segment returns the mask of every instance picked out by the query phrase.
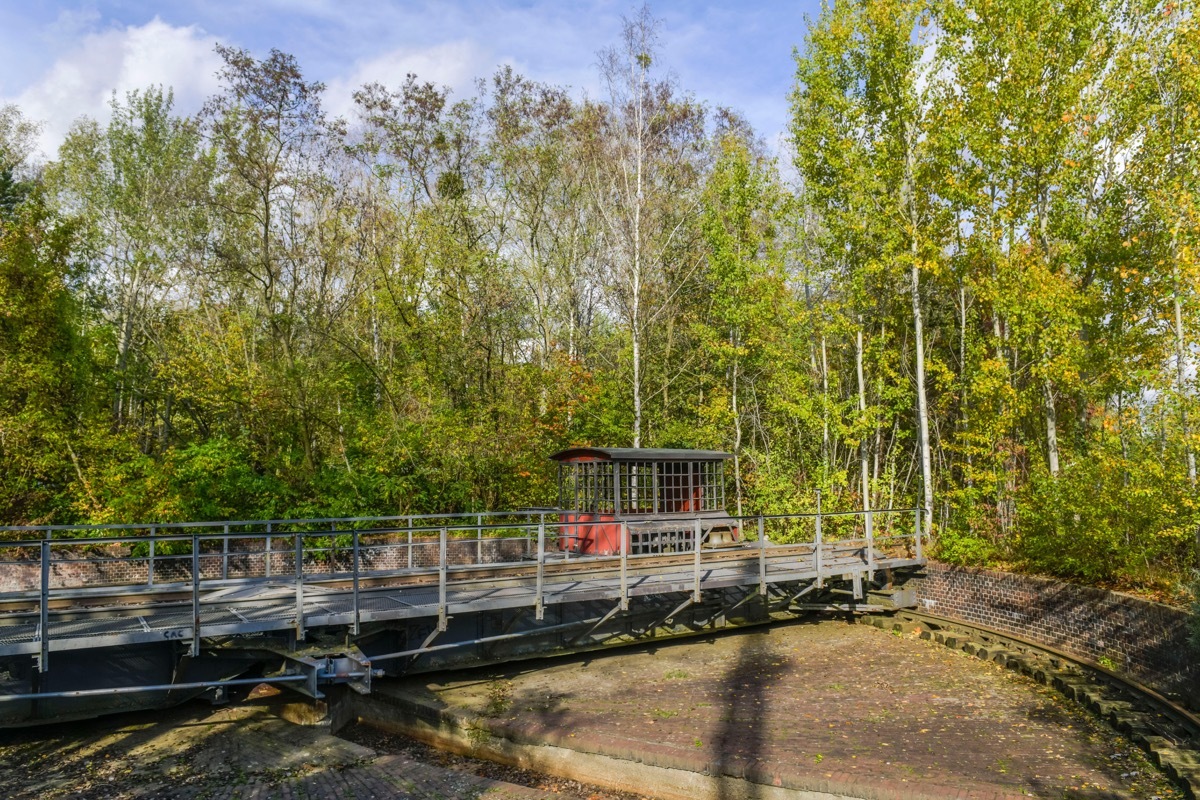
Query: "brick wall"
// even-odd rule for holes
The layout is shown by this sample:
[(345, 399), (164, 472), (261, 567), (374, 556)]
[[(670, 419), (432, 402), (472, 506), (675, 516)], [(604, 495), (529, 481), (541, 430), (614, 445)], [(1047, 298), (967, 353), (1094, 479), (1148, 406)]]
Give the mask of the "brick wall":
[(1105, 658), (1141, 683), (1200, 709), (1200, 665), (1187, 643), (1187, 611), (1113, 592), (1041, 578), (981, 569), (953, 567), (932, 561), (915, 584), (921, 611), (980, 625), (1054, 647), (1069, 654), (1098, 662)]

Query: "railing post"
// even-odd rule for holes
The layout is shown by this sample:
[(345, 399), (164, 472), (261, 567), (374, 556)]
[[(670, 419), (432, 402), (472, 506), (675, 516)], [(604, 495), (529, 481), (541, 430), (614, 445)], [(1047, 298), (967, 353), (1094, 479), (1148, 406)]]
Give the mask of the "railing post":
[(815, 569), (817, 574), (816, 583), (818, 588), (823, 588), (822, 559), (822, 549), (823, 543), (822, 528), (821, 493), (818, 489), (816, 493), (815, 547), (814, 548), (814, 555)]
[(628, 572), (627, 574), (628, 560), (629, 534), (627, 522), (622, 521), (621, 526), (620, 558), (620, 588), (621, 592), (620, 607), (622, 611), (628, 610), (629, 604), (628, 581)]
[(43, 539), (40, 544), (41, 551), (40, 556), (40, 595), (39, 618), (40, 655), (38, 667), (40, 672), (44, 673), (48, 671), (49, 644), (50, 640), (49, 629), (49, 599), (50, 577), (50, 561), (51, 551), (49, 539)]
[(447, 608), (447, 527), (441, 527), (439, 538), (439, 586), (438, 619), (438, 630), (444, 632), (447, 628), (448, 623)]
[(873, 523), (873, 511), (866, 510), (865, 515), (865, 519), (867, 559), (868, 580), (873, 581), (875, 565), (874, 548)]
[(476, 516), (477, 527), (476, 531), (477, 535), (476, 558), (476, 562), (479, 566), (483, 564), (483, 550), (482, 527), (482, 523), (483, 519), (482, 514)]
[(201, 625), (201, 618), (199, 592), (200, 582), (200, 566), (199, 537), (198, 533), (192, 533), (192, 601), (193, 635), (191, 649), (191, 657), (198, 657), (200, 653)]
[(764, 517), (760, 514), (757, 521), (758, 548), (759, 550), (759, 594), (765, 596), (767, 593), (765, 549), (766, 551), (765, 528)]
[(539, 524), (538, 535), (538, 545), (536, 575), (535, 618), (541, 621), (544, 617), (544, 598), (543, 594), (544, 580), (545, 550), (545, 525), (543, 521)]
[(408, 569), (413, 569), (413, 519), (411, 515), (407, 519), (407, 565)]
[(302, 533), (298, 531), (293, 533), (294, 541), (294, 556), (296, 619), (296, 637), (297, 641), (305, 640), (303, 573), (303, 544)]
[(352, 533), (353, 539), (352, 548), (353, 598), (353, 633), (356, 637), (360, 632), (360, 609), (359, 586), (359, 559), (360, 549), (359, 532), (356, 528)]
[(222, 580), (228, 580), (229, 542), (229, 524), (223, 525), (223, 532), (222, 571)]
[(267, 521), (266, 526), (265, 563), (265, 577), (269, 579), (272, 575), (272, 523)]
[(698, 604), (701, 600), (701, 520), (697, 517), (694, 522), (694, 570), (693, 601)]
[(914, 533), (916, 544), (915, 550), (917, 559), (921, 559), (923, 556), (921, 515), (921, 508), (917, 507), (914, 512)]
[(151, 526), (148, 556), (148, 563), (147, 584), (150, 588), (154, 586), (156, 538), (157, 526)]

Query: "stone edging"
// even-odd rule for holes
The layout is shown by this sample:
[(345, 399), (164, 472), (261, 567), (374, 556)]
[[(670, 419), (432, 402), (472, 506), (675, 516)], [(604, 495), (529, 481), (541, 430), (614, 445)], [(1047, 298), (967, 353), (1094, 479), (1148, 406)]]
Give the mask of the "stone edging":
[(1188, 647), (1188, 613), (1180, 609), (1102, 589), (1065, 583), (1047, 578), (929, 562), (923, 576), (908, 583), (916, 589), (919, 610), (1017, 636), (1058, 649), (1069, 655), (1120, 671), (1185, 707), (1200, 711), (1200, 662)]
[(812, 774), (793, 769), (770, 773), (757, 763), (726, 766), (721, 774), (712, 774), (721, 768), (702, 756), (671, 748), (640, 745), (637, 750), (581, 732), (532, 733), (490, 718), (464, 714), (413, 699), (377, 693), (366, 699), (350, 694), (344, 695), (334, 716), (345, 723), (352, 719), (406, 736), (447, 751), (556, 775), (617, 790), (643, 793), (651, 786), (655, 796), (668, 800), (729, 800), (733, 798), (754, 798), (764, 800), (950, 800), (954, 798), (988, 798), (992, 800), (1016, 800), (1022, 795), (967, 791), (959, 787), (866, 780), (848, 773)]

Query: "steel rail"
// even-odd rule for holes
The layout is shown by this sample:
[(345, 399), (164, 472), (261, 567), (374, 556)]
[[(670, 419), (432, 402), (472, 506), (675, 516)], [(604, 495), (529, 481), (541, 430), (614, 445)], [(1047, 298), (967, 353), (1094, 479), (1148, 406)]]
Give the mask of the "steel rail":
[(1146, 698), (1151, 706), (1158, 706), (1160, 710), (1190, 731), (1192, 736), (1200, 742), (1200, 717), (1181, 706), (1154, 689), (1143, 684), (1129, 676), (1107, 668), (1087, 658), (1064, 651), (1053, 646), (979, 624), (919, 611), (905, 609), (896, 613), (896, 617), (929, 622), (942, 628), (957, 628), (965, 632), (979, 632), (993, 638), (1000, 644), (1006, 641), (1014, 643), (1035, 654), (1040, 652), (1066, 663), (1085, 668), (1119, 684), (1134, 695)]
[(60, 698), (80, 698), (132, 694), (157, 691), (198, 690), (231, 686), (278, 683), (309, 682), (309, 677), (305, 675), (286, 675), (274, 677), (232, 679), (223, 681), (209, 681), (147, 686), (129, 686), (41, 693), (0, 694), (0, 702), (21, 701), (31, 701)]

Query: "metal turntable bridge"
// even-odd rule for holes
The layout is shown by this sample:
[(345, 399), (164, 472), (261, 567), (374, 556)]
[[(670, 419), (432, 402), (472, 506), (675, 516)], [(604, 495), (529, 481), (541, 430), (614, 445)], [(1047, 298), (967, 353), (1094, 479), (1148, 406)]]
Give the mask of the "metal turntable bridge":
[(822, 610), (872, 610), (906, 605), (903, 578), (925, 564), (920, 509), (885, 510), (736, 518), (740, 542), (710, 546), (699, 516), (692, 523), (695, 534), (672, 552), (646, 554), (580, 555), (573, 546), (581, 524), (550, 510), (449, 515), (76, 527), (0, 528), (0, 725), (104, 713), (137, 704), (161, 704), (248, 683), (281, 683), (318, 698), (325, 683), (344, 683), (368, 693), (372, 677), (590, 649), (658, 637), (699, 633)]

